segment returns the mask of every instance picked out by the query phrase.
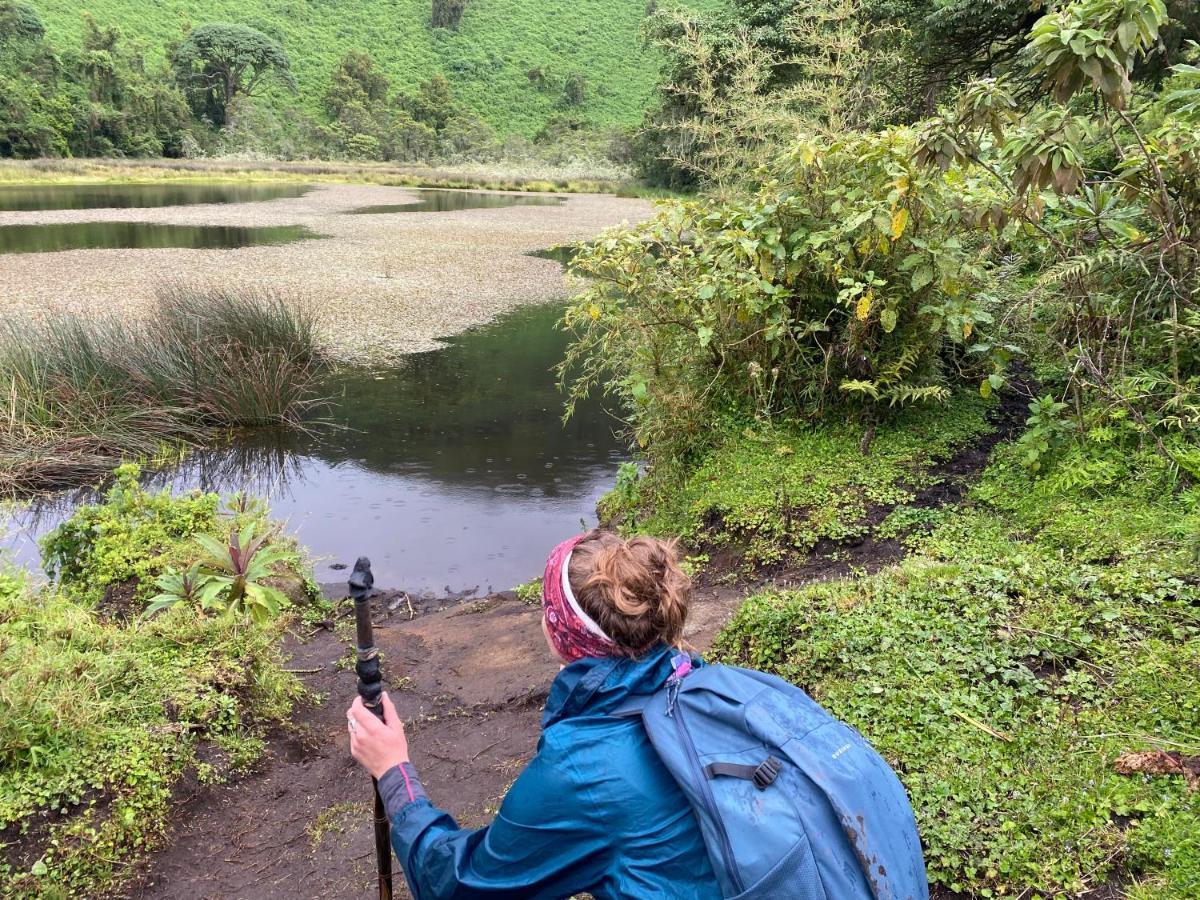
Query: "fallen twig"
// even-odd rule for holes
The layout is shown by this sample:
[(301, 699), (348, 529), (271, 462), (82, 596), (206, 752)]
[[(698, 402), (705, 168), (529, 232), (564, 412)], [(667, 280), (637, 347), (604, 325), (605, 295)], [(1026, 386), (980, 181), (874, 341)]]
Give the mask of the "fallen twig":
[(998, 739), (1008, 742), (1012, 742), (1012, 737), (989, 726), (959, 711), (954, 710), (953, 714), (986, 733)]

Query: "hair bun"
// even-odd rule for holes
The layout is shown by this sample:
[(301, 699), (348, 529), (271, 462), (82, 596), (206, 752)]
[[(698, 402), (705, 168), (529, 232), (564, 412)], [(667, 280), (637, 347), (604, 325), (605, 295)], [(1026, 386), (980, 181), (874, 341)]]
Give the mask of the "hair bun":
[(582, 607), (622, 650), (632, 655), (644, 651), (658, 642), (677, 646), (681, 640), (690, 594), (690, 581), (679, 566), (675, 542), (647, 536), (638, 536), (625, 540), (610, 532), (597, 530), (587, 536), (573, 549), (568, 572), (571, 587)]

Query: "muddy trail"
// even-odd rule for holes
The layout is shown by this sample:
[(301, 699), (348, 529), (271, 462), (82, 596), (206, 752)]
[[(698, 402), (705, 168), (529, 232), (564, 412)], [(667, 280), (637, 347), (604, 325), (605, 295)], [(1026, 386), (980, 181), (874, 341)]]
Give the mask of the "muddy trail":
[[(368, 898), (376, 896), (370, 781), (349, 756), (344, 712), (355, 696), (351, 603), (344, 601), (334, 620), (310, 633), (291, 635), (280, 651), (316, 700), (298, 709), (292, 728), (271, 740), (266, 758), (254, 774), (227, 785), (186, 784), (173, 811), (170, 844), (141, 867), (123, 896), (185, 900), (292, 898)], [(478, 599), (458, 597), (413, 599), (393, 590), (372, 597), (387, 686), (408, 729), (412, 758), (433, 800), (470, 828), (488, 823), (507, 789), (536, 750), (541, 710), (558, 666), (549, 656), (540, 630), (540, 608), (505, 592)], [(733, 579), (721, 576), (738, 569), (736, 558), (718, 559), (697, 582), (685, 638), (703, 653), (749, 592), (772, 586), (785, 587), (845, 574), (851, 567), (873, 571), (900, 558), (903, 551), (899, 541), (877, 538), (869, 531), (851, 544), (817, 546), (802, 564)], [(1023, 420), (1025, 399), (1017, 395), (996, 408), (992, 432), (932, 468), (932, 485), (918, 492), (916, 503), (933, 507), (960, 503), (997, 442), (1010, 438)], [(882, 521), (889, 509), (869, 510), (868, 526)], [(397, 896), (408, 896), (396, 864)]]

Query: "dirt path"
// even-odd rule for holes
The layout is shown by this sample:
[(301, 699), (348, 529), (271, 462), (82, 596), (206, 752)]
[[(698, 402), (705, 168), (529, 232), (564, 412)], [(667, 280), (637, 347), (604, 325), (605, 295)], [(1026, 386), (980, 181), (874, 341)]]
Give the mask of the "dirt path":
[[(129, 897), (210, 900), (230, 898), (374, 898), (374, 857), (369, 782), (349, 757), (344, 711), (354, 697), (355, 681), (348, 662), (351, 643), (324, 629), (307, 641), (291, 640), (284, 649), (307, 686), (324, 699), (297, 714), (296, 733), (277, 740), (257, 773), (229, 786), (197, 787), (175, 809), (172, 846), (152, 858), (128, 891)], [(477, 601), (447, 601), (449, 606), (411, 619), (404, 603), (388, 616), (388, 596), (380, 597), (377, 635), (392, 696), (409, 727), (413, 759), (434, 802), (451, 811), (461, 824), (474, 827), (489, 821), (504, 793), (536, 749), (541, 709), (558, 666), (550, 658), (539, 627), (540, 609), (500, 593)], [(867, 536), (851, 546), (816, 548), (802, 565), (728, 585), (715, 578), (698, 579), (685, 637), (703, 653), (746, 595), (767, 586), (788, 586), (843, 574), (850, 564), (873, 571), (901, 557), (901, 544)], [(982, 468), (993, 445), (1009, 436), (1021, 418), (1024, 402), (1017, 396), (997, 408), (995, 431), (934, 468), (941, 481), (919, 494), (916, 501), (932, 507), (961, 502), (968, 485)], [(888, 510), (871, 510), (872, 521), (882, 521)]]

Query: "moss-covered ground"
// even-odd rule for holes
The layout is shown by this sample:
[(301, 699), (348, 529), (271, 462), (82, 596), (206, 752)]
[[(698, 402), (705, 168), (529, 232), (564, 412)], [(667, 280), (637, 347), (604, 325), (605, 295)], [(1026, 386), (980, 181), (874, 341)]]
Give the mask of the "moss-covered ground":
[(618, 521), (635, 520), (638, 531), (679, 536), (692, 548), (736, 548), (751, 566), (782, 562), (808, 552), (819, 540), (840, 541), (865, 536), (880, 513), (911, 502), (940, 478), (933, 465), (988, 431), (988, 404), (970, 392), (957, 395), (945, 408), (914, 408), (871, 430), (867, 452), (863, 452), (867, 428), (849, 422), (806, 425), (731, 419), (717, 428), (712, 449), (691, 465), (638, 480), (630, 478), (630, 468), (604, 503), (605, 516)]

